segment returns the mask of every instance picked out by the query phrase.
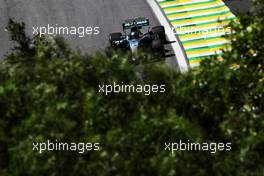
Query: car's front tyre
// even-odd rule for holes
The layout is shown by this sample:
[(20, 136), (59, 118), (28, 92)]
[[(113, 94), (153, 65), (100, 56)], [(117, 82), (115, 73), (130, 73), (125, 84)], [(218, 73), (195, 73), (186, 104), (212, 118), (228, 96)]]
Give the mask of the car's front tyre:
[(109, 36), (109, 41), (111, 45), (112, 46), (115, 41), (117, 41), (121, 40), (122, 33), (111, 33)]
[(152, 32), (157, 35), (159, 39), (161, 39), (164, 43), (166, 41), (166, 37), (165, 30), (164, 26), (157, 26), (152, 28)]

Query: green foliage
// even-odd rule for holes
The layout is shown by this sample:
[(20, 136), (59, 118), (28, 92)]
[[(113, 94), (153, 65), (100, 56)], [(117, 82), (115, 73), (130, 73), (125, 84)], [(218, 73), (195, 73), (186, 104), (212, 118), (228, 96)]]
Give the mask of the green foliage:
[[(8, 28), (11, 32), (11, 37), (18, 44), (13, 53), (2, 61), (0, 71), (0, 175), (121, 175), (196, 175), (200, 176), (209, 175), (234, 175), (243, 176), (264, 175), (263, 158), (264, 142), (263, 97), (264, 90), (263, 57), (263, 37), (264, 27), (261, 18), (242, 17), (240, 25), (233, 24), (237, 34), (232, 37), (232, 50), (224, 53), (224, 61), (205, 61), (197, 73), (190, 72), (182, 75), (162, 65), (154, 64), (140, 65), (134, 65), (128, 62), (125, 56), (107, 52), (97, 54), (93, 56), (83, 55), (71, 50), (61, 38), (44, 39), (37, 36), (31, 39), (24, 34), (24, 25), (18, 24), (11, 20)], [(32, 150), (32, 142), (42, 142), (47, 140), (71, 142), (100, 142), (101, 150), (82, 154), (68, 151), (53, 151), (40, 154)], [(178, 151), (173, 154), (164, 150), (164, 142), (177, 142), (180, 140), (198, 142), (232, 142), (232, 151), (220, 151), (214, 154), (203, 151)], [(111, 84), (114, 82), (128, 84), (166, 84), (166, 93), (155, 93), (148, 96), (134, 93), (112, 93), (107, 96), (98, 92), (100, 84)]]

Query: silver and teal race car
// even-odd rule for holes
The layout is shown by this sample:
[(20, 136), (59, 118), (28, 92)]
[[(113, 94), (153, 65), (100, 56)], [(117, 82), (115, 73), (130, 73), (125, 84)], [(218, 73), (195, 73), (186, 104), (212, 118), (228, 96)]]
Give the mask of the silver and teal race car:
[(137, 51), (141, 48), (145, 48), (149, 50), (150, 48), (151, 52), (158, 53), (165, 56), (165, 47), (164, 49), (165, 44), (169, 44), (166, 40), (165, 30), (163, 26), (158, 26), (150, 28), (148, 28), (148, 31), (144, 33), (140, 30), (144, 27), (148, 27), (149, 25), (149, 19), (143, 18), (137, 18), (135, 19), (129, 19), (125, 20), (123, 24), (123, 28), (124, 34), (120, 33), (111, 33), (109, 36), (110, 45), (114, 48), (117, 49), (122, 49), (129, 50), (133, 53), (131, 54), (137, 53)]

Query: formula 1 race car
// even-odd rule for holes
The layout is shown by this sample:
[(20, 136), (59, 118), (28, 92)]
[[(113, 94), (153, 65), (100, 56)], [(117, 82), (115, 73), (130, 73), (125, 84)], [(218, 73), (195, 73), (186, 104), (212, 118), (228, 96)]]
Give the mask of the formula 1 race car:
[(163, 56), (165, 56), (165, 50), (164, 46), (169, 43), (166, 40), (165, 30), (163, 26), (159, 26), (153, 27), (150, 31), (150, 27), (146, 33), (142, 33), (141, 29), (144, 27), (149, 26), (149, 19), (143, 18), (138, 18), (134, 19), (131, 19), (125, 20), (123, 24), (123, 28), (124, 34), (120, 33), (111, 33), (109, 36), (110, 45), (114, 48), (117, 49), (123, 49), (130, 50), (134, 56), (140, 48), (142, 48), (150, 49), (152, 53), (158, 53), (162, 55)]

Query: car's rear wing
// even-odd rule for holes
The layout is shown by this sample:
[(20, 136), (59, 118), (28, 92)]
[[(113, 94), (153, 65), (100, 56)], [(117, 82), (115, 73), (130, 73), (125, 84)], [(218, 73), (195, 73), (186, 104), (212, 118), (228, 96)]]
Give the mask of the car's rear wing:
[(143, 18), (137, 18), (135, 19), (129, 19), (124, 21), (123, 25), (123, 29), (129, 29), (136, 26), (137, 27), (149, 26), (149, 19)]

